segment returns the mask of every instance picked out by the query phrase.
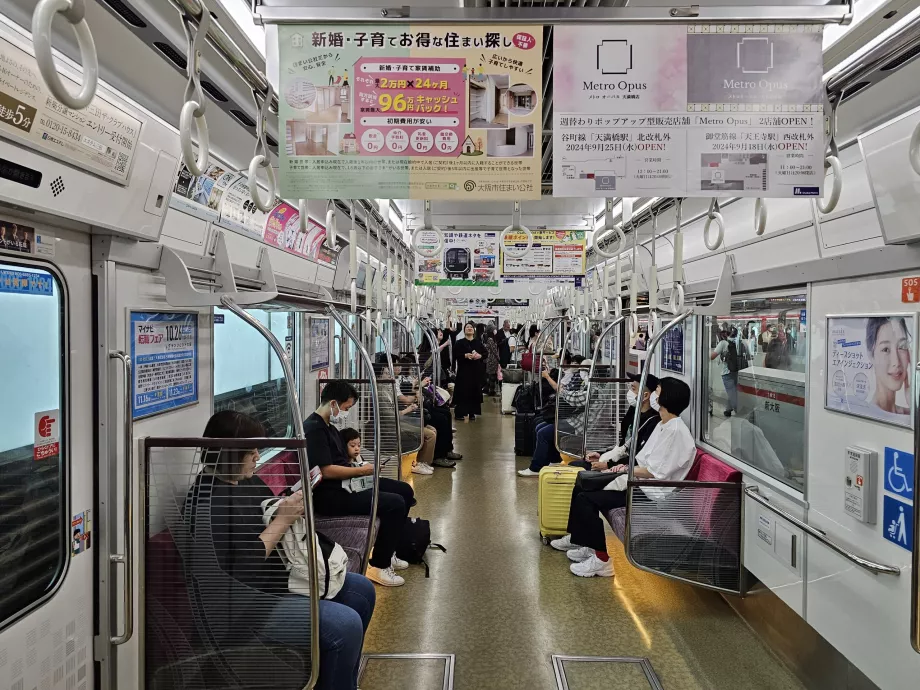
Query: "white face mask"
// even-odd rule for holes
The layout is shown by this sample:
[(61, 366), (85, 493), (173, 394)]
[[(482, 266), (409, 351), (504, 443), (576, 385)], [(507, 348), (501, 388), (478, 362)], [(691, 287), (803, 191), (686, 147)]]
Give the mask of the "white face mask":
[(637, 394), (631, 390), (628, 390), (626, 395), (627, 401), (630, 406), (635, 406), (637, 402)]
[(331, 413), (330, 416), (330, 423), (337, 426), (344, 423), (347, 418), (347, 412), (343, 412), (340, 407), (336, 403), (336, 409), (330, 408)]
[(660, 407), (658, 403), (658, 396), (657, 392), (652, 392), (650, 398), (650, 407), (656, 411), (660, 411)]

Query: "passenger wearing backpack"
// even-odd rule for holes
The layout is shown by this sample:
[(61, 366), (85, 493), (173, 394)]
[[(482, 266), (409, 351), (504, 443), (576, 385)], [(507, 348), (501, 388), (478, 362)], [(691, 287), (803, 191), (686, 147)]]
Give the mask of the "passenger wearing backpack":
[(749, 356), (747, 348), (744, 342), (739, 336), (738, 329), (732, 325), (725, 337), (718, 343), (711, 354), (710, 359), (721, 358), (721, 375), (728, 401), (728, 405), (724, 412), (725, 417), (729, 417), (738, 410), (738, 397), (737, 393), (738, 371), (747, 368), (749, 364)]

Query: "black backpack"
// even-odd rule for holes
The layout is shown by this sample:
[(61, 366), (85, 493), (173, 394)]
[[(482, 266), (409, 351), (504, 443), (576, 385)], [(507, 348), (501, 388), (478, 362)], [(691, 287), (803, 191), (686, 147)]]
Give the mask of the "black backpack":
[(534, 383), (520, 385), (515, 392), (512, 402), (512, 407), (519, 413), (531, 413), (535, 412), (535, 392)]
[(740, 354), (734, 340), (729, 339), (727, 353), (724, 358), (727, 367), (730, 373), (736, 373), (740, 370), (746, 369), (749, 366), (746, 348), (743, 342), (740, 342), (741, 348)]
[(396, 556), (401, 559), (414, 564), (423, 564), (425, 568), (425, 578), (430, 577), (430, 569), (425, 559), (425, 554), (429, 548), (438, 549), (446, 553), (446, 548), (439, 544), (431, 543), (430, 521), (408, 516), (396, 549)]

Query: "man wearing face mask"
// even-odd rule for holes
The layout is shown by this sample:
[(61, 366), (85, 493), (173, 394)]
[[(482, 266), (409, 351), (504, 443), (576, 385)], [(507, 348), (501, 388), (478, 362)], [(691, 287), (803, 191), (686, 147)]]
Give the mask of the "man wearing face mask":
[(632, 427), (635, 417), (635, 405), (640, 404), (640, 420), (637, 444), (637, 453), (642, 450), (660, 420), (656, 389), (660, 382), (656, 376), (648, 374), (645, 387), (640, 402), (638, 392), (642, 375), (629, 373), (627, 377), (630, 381), (626, 396), (629, 407), (621, 420), (619, 445), (601, 454), (597, 451), (588, 453), (586, 460), (570, 464), (574, 466), (597, 471), (611, 468), (628, 455), (633, 431)]
[[(367, 488), (355, 490), (350, 480), (374, 474), (373, 463), (353, 466), (336, 424), (359, 399), (359, 392), (346, 381), (331, 380), (323, 387), (320, 397), (320, 406), (303, 422), (310, 467), (320, 467), (322, 479), (313, 490), (313, 505), (316, 513), (324, 516), (370, 515), (374, 490)], [(394, 571), (408, 568), (408, 563), (396, 557), (395, 551), (410, 509), (416, 502), (412, 487), (404, 482), (380, 477), (377, 513), (380, 524), (366, 576), (375, 583), (384, 586), (401, 586), (406, 581)]]

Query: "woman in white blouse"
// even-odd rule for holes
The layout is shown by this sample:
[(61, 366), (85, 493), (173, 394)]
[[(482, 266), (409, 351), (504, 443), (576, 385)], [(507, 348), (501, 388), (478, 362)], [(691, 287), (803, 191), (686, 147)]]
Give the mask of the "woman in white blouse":
[[(612, 562), (607, 552), (603, 521), (599, 513), (626, 506), (627, 464), (621, 464), (610, 468), (611, 480), (603, 490), (578, 492), (577, 482), (571, 505), (568, 525), (569, 535), (552, 543), (553, 547), (567, 552), (573, 574), (583, 577), (610, 577), (614, 574)], [(657, 404), (661, 420), (636, 458), (634, 478), (676, 481), (684, 480), (691, 468), (696, 455), (696, 448), (692, 435), (680, 415), (690, 404), (690, 390), (686, 383), (673, 377), (660, 378), (653, 407)], [(671, 492), (672, 488), (642, 486), (645, 500), (660, 500)], [(633, 500), (642, 499), (641, 495), (634, 494)]]

